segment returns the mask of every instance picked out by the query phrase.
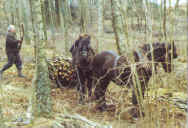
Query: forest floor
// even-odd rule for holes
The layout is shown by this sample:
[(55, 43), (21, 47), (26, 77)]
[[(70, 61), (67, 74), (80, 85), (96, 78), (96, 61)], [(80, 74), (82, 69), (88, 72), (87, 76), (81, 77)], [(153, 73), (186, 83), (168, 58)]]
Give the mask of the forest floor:
[[(144, 106), (146, 110), (146, 116), (143, 118), (133, 118), (129, 111), (133, 106), (131, 102), (131, 90), (114, 85), (116, 84), (111, 83), (106, 95), (107, 97), (108, 103), (116, 105), (116, 110), (112, 112), (100, 112), (95, 109), (95, 103), (89, 103), (85, 105), (78, 105), (78, 92), (74, 89), (52, 89), (53, 109), (54, 114), (63, 114), (67, 112), (71, 114), (76, 113), (81, 115), (89, 119), (102, 124), (105, 122), (111, 124), (115, 128), (123, 128), (127, 127), (132, 128), (138, 127), (140, 128), (148, 126), (154, 127), (159, 125), (162, 128), (174, 128), (172, 127), (184, 128), (186, 123), (186, 113), (185, 108), (187, 107), (186, 103), (187, 99), (187, 92), (186, 65), (187, 67), (186, 58), (186, 52), (185, 48), (186, 44), (186, 39), (181, 37), (177, 43), (179, 56), (174, 62), (174, 71), (169, 74), (165, 73), (161, 68), (160, 73), (155, 76), (153, 80), (154, 81), (150, 80), (149, 87), (151, 87), (148, 91), (146, 97), (144, 101)], [(26, 112), (29, 105), (29, 101), (32, 95), (32, 81), (34, 72), (33, 53), (29, 45), (24, 45), (21, 52), (24, 63), (23, 73), (27, 78), (21, 78), (17, 77), (17, 72), (15, 66), (6, 71), (3, 75), (3, 79), (0, 83), (1, 89), (0, 101), (2, 108), (3, 113), (6, 120), (11, 121), (24, 116)], [(111, 35), (105, 35), (104, 40), (105, 40), (102, 46), (105, 46), (105, 49), (115, 49)], [(6, 56), (4, 50), (0, 49), (0, 54), (2, 55), (0, 59), (0, 68), (6, 63)], [(46, 125), (42, 126), (42, 121), (47, 122), (49, 121), (45, 119), (40, 122), (39, 120), (34, 127), (33, 125), (32, 128), (48, 128)], [(49, 59), (53, 51), (49, 49), (48, 51)], [(21, 128), (26, 128), (24, 127), (18, 127)]]

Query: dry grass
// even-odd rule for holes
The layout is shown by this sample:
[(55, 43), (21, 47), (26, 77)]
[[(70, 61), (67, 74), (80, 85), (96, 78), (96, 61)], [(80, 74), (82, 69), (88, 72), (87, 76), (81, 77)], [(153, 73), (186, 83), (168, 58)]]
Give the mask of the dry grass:
[[(170, 74), (164, 73), (163, 69), (160, 71), (161, 73), (157, 75), (153, 82), (150, 81), (149, 86), (152, 87), (147, 93), (146, 97), (144, 101), (144, 106), (146, 115), (143, 119), (141, 118), (136, 119), (132, 117), (130, 111), (133, 107), (131, 100), (131, 91), (126, 88), (121, 88), (111, 83), (106, 95), (108, 103), (112, 103), (116, 105), (116, 111), (112, 112), (105, 112), (101, 113), (95, 109), (95, 103), (91, 103), (84, 105), (78, 105), (78, 94), (75, 90), (71, 89), (62, 89), (64, 90), (56, 89), (52, 90), (53, 104), (53, 111), (56, 113), (60, 113), (62, 114), (68, 111), (70, 113), (77, 113), (86, 117), (91, 120), (101, 123), (107, 122), (118, 128), (131, 127), (133, 128), (138, 127), (142, 128), (143, 127), (154, 127), (152, 128), (160, 127), (162, 128), (185, 127), (186, 121), (186, 112), (169, 102), (161, 100), (159, 99), (163, 96), (169, 98), (169, 99), (175, 97), (185, 101), (187, 97), (186, 92), (187, 88), (186, 83), (186, 71), (185, 73), (186, 66), (184, 53), (181, 53), (179, 59), (175, 61), (175, 71)], [(34, 64), (31, 62), (26, 62), (24, 68), (24, 73), (27, 77), (27, 79), (19, 78), (17, 76), (16, 69), (17, 68), (13, 67), (4, 73), (4, 79), (1, 83), (2, 91), (0, 99), (3, 110), (4, 117), (9, 120), (11, 120), (24, 115), (29, 104), (29, 98), (31, 95), (31, 83), (34, 71)], [(107, 47), (113, 47), (114, 45), (113, 41), (108, 42), (109, 39), (103, 43), (108, 43)], [(22, 52), (23, 55), (27, 54), (28, 56), (30, 55), (26, 47)], [(0, 68), (4, 63), (6, 62), (0, 62)], [(47, 52), (50, 54), (52, 52)]]
[[(186, 36), (181, 33), (176, 33), (176, 37), (178, 48), (179, 58), (174, 61), (175, 67), (174, 71), (170, 74), (164, 73), (164, 71), (160, 69), (160, 73), (156, 75), (153, 81), (151, 80), (149, 84), (149, 89), (146, 95), (144, 102), (145, 117), (136, 119), (132, 117), (130, 111), (133, 107), (131, 100), (131, 91), (126, 88), (122, 88), (111, 83), (109, 87), (106, 95), (108, 103), (112, 103), (116, 105), (116, 110), (113, 112), (105, 112), (101, 113), (95, 109), (95, 103), (91, 103), (84, 105), (78, 105), (78, 92), (72, 89), (52, 89), (53, 109), (54, 113), (60, 113), (62, 114), (66, 112), (73, 113), (77, 113), (86, 117), (91, 120), (101, 123), (105, 122), (111, 124), (115, 128), (138, 128), (184, 128), (186, 123), (186, 114), (185, 110), (181, 109), (172, 103), (166, 100), (162, 100), (164, 97), (168, 99), (178, 98), (179, 99), (185, 101), (187, 100), (187, 90), (186, 67)], [(27, 77), (27, 79), (19, 78), (17, 76), (16, 69), (17, 68), (13, 67), (4, 73), (4, 80), (0, 82), (1, 87), (0, 104), (1, 102), (4, 118), (7, 120), (13, 120), (20, 116), (25, 116), (25, 114), (29, 104), (29, 99), (31, 96), (31, 83), (34, 71), (33, 56), (33, 49), (30, 48), (31, 46), (23, 44), (22, 55), (25, 64), (24, 67), (24, 73)], [(102, 50), (112, 50), (116, 51), (114, 36), (113, 34), (104, 34), (103, 39), (102, 37), (103, 42), (101, 42), (103, 47)], [(144, 39), (144, 33), (140, 33), (136, 31), (130, 31), (131, 46), (133, 47), (140, 44), (145, 42)], [(55, 42), (57, 54), (61, 54), (64, 53), (64, 46), (62, 41), (63, 39), (60, 34)], [(0, 59), (4, 61), (0, 63), (0, 68), (5, 62), (5, 55), (4, 51), (0, 49), (1, 58)], [(94, 35), (92, 40), (93, 46), (97, 46), (97, 41), (94, 37), (95, 37), (95, 30), (91, 30), (90, 34)], [(77, 33), (72, 34), (74, 35), (70, 35), (70, 44), (77, 38)], [(52, 56), (53, 50), (49, 49), (48, 53), (50, 59)], [(4, 46), (4, 39), (2, 39), (1, 46)], [(48, 45), (55, 45), (50, 40)], [(155, 37), (154, 36), (153, 41), (155, 41), (159, 38)], [(42, 122), (40, 119), (38, 122)], [(38, 128), (37, 126), (33, 128)], [(48, 126), (44, 127), (48, 128)]]

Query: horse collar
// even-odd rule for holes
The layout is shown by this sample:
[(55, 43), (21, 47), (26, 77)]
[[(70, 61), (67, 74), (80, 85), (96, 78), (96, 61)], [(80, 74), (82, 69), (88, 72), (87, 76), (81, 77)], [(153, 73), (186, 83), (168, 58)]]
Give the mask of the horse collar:
[(119, 59), (120, 57), (121, 56), (116, 56), (114, 63), (114, 67), (116, 67)]
[(136, 51), (139, 57), (140, 61), (144, 61), (145, 60), (145, 56), (143, 52), (144, 51), (140, 49), (138, 48), (137, 47)]

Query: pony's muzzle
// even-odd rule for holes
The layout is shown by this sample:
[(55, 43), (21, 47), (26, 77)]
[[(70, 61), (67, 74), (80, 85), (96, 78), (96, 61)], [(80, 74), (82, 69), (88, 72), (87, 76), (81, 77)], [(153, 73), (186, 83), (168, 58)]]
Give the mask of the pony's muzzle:
[(82, 51), (81, 54), (82, 56), (87, 57), (88, 54), (87, 51)]

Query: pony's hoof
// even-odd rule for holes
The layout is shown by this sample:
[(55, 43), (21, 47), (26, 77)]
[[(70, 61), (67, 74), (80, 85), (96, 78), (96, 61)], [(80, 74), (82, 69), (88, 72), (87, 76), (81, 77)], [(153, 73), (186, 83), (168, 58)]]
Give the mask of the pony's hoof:
[(104, 104), (106, 105), (100, 105), (96, 106), (96, 109), (100, 111), (100, 112), (109, 111), (115, 111), (116, 107), (115, 105), (108, 105)]
[(81, 100), (80, 99), (78, 104), (83, 105), (85, 105), (85, 102)]
[(92, 96), (88, 98), (87, 103), (96, 101), (98, 99), (94, 96)]
[[(137, 107), (132, 108), (130, 111), (130, 115), (131, 113), (132, 117), (137, 118), (141, 117), (140, 113), (141, 115), (139, 108)], [(142, 114), (143, 118), (145, 115), (143, 111)]]

